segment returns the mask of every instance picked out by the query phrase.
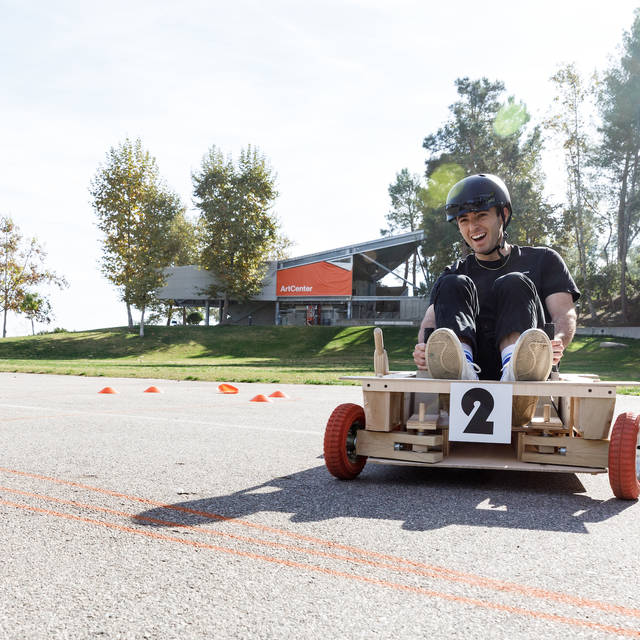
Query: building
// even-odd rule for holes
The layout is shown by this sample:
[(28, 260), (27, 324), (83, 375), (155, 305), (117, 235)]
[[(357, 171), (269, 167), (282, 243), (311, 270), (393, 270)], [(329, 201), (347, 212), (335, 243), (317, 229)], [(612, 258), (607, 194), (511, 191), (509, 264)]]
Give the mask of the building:
[[(391, 236), (316, 253), (269, 263), (260, 295), (248, 303), (230, 301), (228, 322), (232, 324), (333, 325), (366, 324), (419, 324), (426, 310), (427, 299), (409, 296), (410, 283), (394, 270), (406, 261), (426, 238), (423, 230), (395, 236)], [(222, 307), (222, 299), (209, 296), (204, 292), (214, 284), (214, 278), (210, 272), (191, 266), (169, 268), (166, 284), (157, 294), (163, 300), (173, 300), (177, 307), (197, 307), (205, 309), (205, 323), (209, 325), (210, 309)], [(381, 285), (385, 277), (394, 281), (394, 285)]]

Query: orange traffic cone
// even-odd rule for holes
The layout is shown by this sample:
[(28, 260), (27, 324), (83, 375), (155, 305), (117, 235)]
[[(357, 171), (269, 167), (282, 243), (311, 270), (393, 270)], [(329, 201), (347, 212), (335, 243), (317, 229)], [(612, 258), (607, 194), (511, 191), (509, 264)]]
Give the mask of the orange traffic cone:
[(269, 399), (269, 398), (262, 394), (258, 394), (249, 401), (254, 402), (273, 402), (273, 401)]
[(144, 390), (144, 393), (163, 393), (155, 386), (151, 386)]
[(223, 383), (218, 386), (218, 390), (220, 393), (227, 394), (237, 394), (239, 389), (234, 386), (229, 384)]
[(97, 393), (104, 394), (116, 394), (117, 392), (112, 387), (106, 386), (108, 387), (105, 387)]
[(276, 398), (288, 398), (289, 396), (283, 392), (279, 390), (277, 390), (272, 393), (271, 393), (269, 397)]

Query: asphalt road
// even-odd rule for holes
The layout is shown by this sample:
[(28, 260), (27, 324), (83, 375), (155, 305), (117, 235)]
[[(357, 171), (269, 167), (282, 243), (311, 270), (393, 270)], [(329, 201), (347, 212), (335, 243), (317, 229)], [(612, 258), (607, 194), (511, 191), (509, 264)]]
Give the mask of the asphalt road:
[[(212, 383), (0, 374), (0, 637), (7, 640), (74, 638), (454, 638), (585, 638), (640, 637), (640, 505), (613, 499), (606, 475), (432, 469), (368, 464), (358, 479), (343, 483), (327, 474), (321, 457), (324, 425), (337, 403), (362, 401), (359, 387), (240, 384), (238, 395), (221, 395)], [(290, 397), (269, 403), (251, 403), (251, 396), (282, 389)], [(640, 398), (619, 397), (617, 410), (640, 410)], [(117, 395), (97, 394), (106, 384), (116, 388)], [(142, 393), (152, 383), (161, 388), (162, 394)]]

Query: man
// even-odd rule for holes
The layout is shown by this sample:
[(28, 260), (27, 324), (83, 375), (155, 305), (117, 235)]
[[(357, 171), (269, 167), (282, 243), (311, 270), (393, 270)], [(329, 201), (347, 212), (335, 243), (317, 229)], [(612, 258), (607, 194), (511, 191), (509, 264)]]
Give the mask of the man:
[[(449, 192), (445, 208), (448, 221), (455, 221), (462, 236), (472, 253), (447, 268), (435, 283), (413, 355), (418, 369), (427, 369), (433, 378), (472, 380), (546, 380), (553, 365), (558, 363), (575, 332), (576, 316), (574, 304), (580, 294), (562, 258), (553, 250), (543, 247), (521, 247), (507, 243), (505, 230), (511, 220), (512, 210), (509, 192), (500, 178), (487, 174), (477, 174), (461, 180)], [(546, 322), (555, 323), (555, 336), (550, 340), (543, 329)], [(433, 330), (425, 345), (424, 339), (425, 329)]]

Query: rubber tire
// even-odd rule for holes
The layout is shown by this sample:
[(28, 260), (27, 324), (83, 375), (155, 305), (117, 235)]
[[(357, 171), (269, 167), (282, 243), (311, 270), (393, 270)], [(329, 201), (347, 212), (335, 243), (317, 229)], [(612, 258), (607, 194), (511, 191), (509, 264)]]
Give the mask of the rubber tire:
[(608, 460), (610, 485), (615, 496), (620, 499), (631, 500), (637, 500), (640, 494), (640, 483), (638, 479), (636, 465), (636, 451), (638, 444), (638, 434), (640, 423), (640, 415), (629, 412), (619, 414), (613, 426), (610, 440)]
[(367, 456), (357, 456), (354, 460), (350, 459), (347, 453), (347, 435), (354, 424), (365, 428), (365, 415), (362, 406), (350, 403), (346, 403), (337, 406), (332, 413), (327, 423), (324, 439), (324, 461), (329, 472), (338, 479), (347, 480), (355, 478), (362, 470), (366, 464)]

